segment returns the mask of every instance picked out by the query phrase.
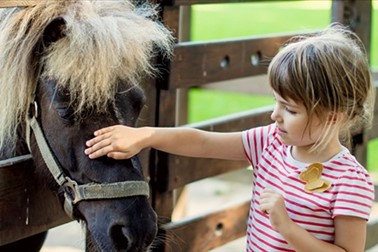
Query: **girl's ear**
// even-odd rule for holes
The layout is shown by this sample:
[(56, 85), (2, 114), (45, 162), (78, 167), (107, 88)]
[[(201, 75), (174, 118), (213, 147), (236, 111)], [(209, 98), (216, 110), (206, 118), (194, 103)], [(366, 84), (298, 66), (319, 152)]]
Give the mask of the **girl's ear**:
[(343, 114), (339, 112), (340, 113), (336, 112), (329, 112), (327, 118), (327, 122), (332, 123), (330, 124), (334, 124), (337, 123), (341, 121), (343, 117)]

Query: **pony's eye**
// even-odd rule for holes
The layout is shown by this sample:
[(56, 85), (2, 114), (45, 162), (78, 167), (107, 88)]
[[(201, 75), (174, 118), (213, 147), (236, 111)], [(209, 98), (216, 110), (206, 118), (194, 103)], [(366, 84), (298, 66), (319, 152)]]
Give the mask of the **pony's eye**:
[(57, 108), (56, 110), (60, 117), (66, 121), (69, 122), (73, 122), (74, 120), (74, 115), (73, 110), (69, 107), (65, 108)]
[(72, 123), (74, 120), (74, 110), (70, 101), (70, 96), (69, 92), (62, 90), (56, 92), (53, 103), (56, 110), (60, 117), (66, 121)]
[(62, 107), (56, 107), (56, 110), (58, 114), (61, 118), (67, 122), (73, 123), (75, 118), (74, 117), (74, 112), (71, 106), (64, 106)]

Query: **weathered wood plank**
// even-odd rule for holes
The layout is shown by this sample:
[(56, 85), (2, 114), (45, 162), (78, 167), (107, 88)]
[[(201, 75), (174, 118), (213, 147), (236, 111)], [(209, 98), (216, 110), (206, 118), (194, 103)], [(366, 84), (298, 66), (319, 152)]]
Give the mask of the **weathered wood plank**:
[(175, 51), (175, 57), (171, 65), (169, 82), (165, 88), (186, 88), (194, 86), (198, 86), (213, 82), (258, 75), (266, 73), (270, 58), (274, 56), (285, 41), (286, 41), (295, 34), (286, 34), (288, 35), (259, 37), (236, 40), (228, 40), (213, 42), (200, 43), (186, 42), (177, 44)]
[(0, 3), (0, 8), (15, 7), (22, 7), (35, 6), (40, 1), (36, 0), (1, 0)]
[(274, 106), (265, 106), (263, 107), (257, 108), (235, 113), (195, 123), (184, 125), (179, 127), (189, 127), (196, 128), (209, 131), (222, 132), (238, 131), (245, 130), (250, 128), (257, 127), (269, 124), (273, 122), (270, 117)]
[[(160, 190), (168, 191), (174, 189), (179, 188), (189, 183), (210, 177), (237, 170), (248, 167), (249, 163), (246, 161), (235, 161), (216, 159), (212, 159), (190, 158), (174, 156), (170, 161), (170, 173), (167, 179), (166, 187), (164, 189), (161, 185)], [(173, 162), (176, 165), (172, 165)]]
[(32, 156), (31, 154), (27, 154), (27, 155), (18, 156), (3, 160), (0, 160), (0, 168), (2, 167), (6, 167), (15, 165), (26, 162), (32, 162)]
[[(373, 121), (371, 129), (369, 129), (367, 133), (368, 133), (368, 140), (371, 140), (375, 138), (378, 138), (378, 81), (375, 81), (376, 90), (375, 91), (375, 99), (374, 116)], [(377, 75), (377, 74), (378, 73), (374, 74)]]
[(61, 208), (57, 196), (47, 189), (35, 183), (35, 177), (33, 167), (33, 162), (30, 158), (22, 162), (16, 162), (9, 166), (0, 166), (0, 245), (6, 244), (28, 236), (48, 230), (48, 229), (70, 221), (70, 219)]
[(180, 27), (180, 7), (176, 6), (165, 6), (163, 10), (162, 17), (162, 19), (165, 25), (173, 32), (175, 37), (179, 37)]
[(172, 222), (162, 226), (165, 231), (166, 238), (165, 243), (165, 251), (188, 252), (206, 251), (220, 246), (245, 235), (246, 233), (246, 223), (251, 200), (246, 198), (243, 202), (236, 204), (230, 207), (209, 213), (206, 213), (195, 217), (183, 219), (176, 222)]
[(371, 32), (372, 16), (372, 0), (365, 0), (363, 1), (332, 1), (332, 22), (338, 22), (344, 24), (348, 26), (357, 34), (364, 44), (368, 55), (370, 57)]
[(378, 233), (378, 219), (373, 219), (368, 222), (367, 231), (367, 233), (365, 249), (369, 249), (378, 244), (378, 239), (377, 241)]

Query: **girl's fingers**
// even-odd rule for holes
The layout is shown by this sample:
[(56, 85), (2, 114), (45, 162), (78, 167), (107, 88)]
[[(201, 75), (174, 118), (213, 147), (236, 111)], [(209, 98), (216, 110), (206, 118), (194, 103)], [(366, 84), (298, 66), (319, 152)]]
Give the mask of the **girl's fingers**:
[(272, 189), (273, 188), (267, 187), (265, 188), (264, 188), (261, 194), (265, 194), (266, 195), (271, 194), (276, 192)]
[(86, 140), (86, 144), (88, 147), (92, 147), (94, 146), (103, 143), (105, 139), (109, 139), (111, 136), (111, 134), (109, 133), (104, 132), (99, 135), (87, 141)]
[(103, 128), (94, 132), (94, 134), (95, 136), (99, 136), (103, 134), (107, 133), (113, 130), (115, 126), (111, 126), (109, 127)]
[(107, 155), (112, 149), (110, 145), (107, 146), (92, 152), (89, 152), (89, 155), (87, 154), (90, 159), (92, 159)]
[[(95, 137), (89, 140), (85, 143), (88, 148), (85, 149), (84, 152), (89, 158), (94, 159), (105, 155), (114, 159), (124, 159), (131, 158), (134, 152), (130, 153), (129, 146), (124, 146), (123, 139), (122, 141), (123, 131), (124, 127), (116, 126), (112, 126), (100, 129), (94, 132)], [(124, 133), (128, 133), (126, 130)]]
[(260, 195), (259, 204), (260, 202), (260, 209), (263, 213), (268, 214), (270, 213), (274, 203), (274, 196), (276, 192), (272, 189), (268, 187), (267, 187), (263, 189)]
[(94, 134), (95, 137), (87, 141), (86, 140), (86, 144), (89, 148), (90, 147), (103, 140), (104, 139), (109, 138), (110, 136), (109, 132), (111, 132), (114, 128), (114, 126), (109, 127), (105, 128), (95, 131)]
[(269, 214), (270, 210), (270, 208), (268, 202), (260, 201), (260, 210), (265, 214)]
[(270, 213), (270, 210), (266, 209), (260, 207), (261, 212), (267, 215), (271, 214)]
[(101, 141), (97, 138), (93, 138), (91, 139), (87, 141), (86, 140), (86, 145), (87, 147), (91, 147), (95, 145), (98, 141)]
[(93, 141), (97, 143), (95, 143), (92, 145), (86, 145), (90, 147), (86, 149), (85, 149), (84, 153), (87, 155), (90, 155), (90, 157), (94, 157), (95, 156), (97, 157), (105, 155), (112, 150), (111, 144), (111, 140), (110, 139), (106, 139), (104, 140), (100, 140), (99, 142)]

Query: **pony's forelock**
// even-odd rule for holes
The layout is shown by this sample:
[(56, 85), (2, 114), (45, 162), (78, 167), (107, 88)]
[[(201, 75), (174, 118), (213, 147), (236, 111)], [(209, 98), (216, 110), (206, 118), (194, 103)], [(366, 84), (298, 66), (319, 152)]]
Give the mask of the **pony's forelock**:
[(115, 3), (110, 1), (92, 3), (84, 1), (69, 7), (69, 11), (63, 16), (67, 24), (66, 37), (60, 40), (51, 47), (44, 59), (46, 63), (45, 75), (56, 80), (61, 85), (68, 89), (73, 97), (78, 103), (77, 109), (81, 110), (83, 106), (95, 106), (100, 108), (114, 96), (115, 89), (114, 85), (119, 80), (127, 81), (132, 85), (137, 85), (142, 75), (146, 73), (150, 74), (154, 72), (154, 68), (150, 63), (150, 59), (156, 48), (163, 48), (166, 53), (171, 46), (170, 33), (161, 25), (144, 16), (156, 15), (155, 10), (145, 6), (137, 11), (130, 3), (126, 2)]
[[(38, 68), (43, 65), (43, 77), (53, 79), (66, 90), (70, 92), (72, 100), (77, 104), (76, 111), (80, 111), (89, 107), (103, 108), (105, 104), (112, 100), (117, 89), (116, 85), (120, 80), (128, 82), (130, 86), (138, 84), (141, 77), (147, 74), (152, 74), (156, 71), (149, 61), (156, 54), (157, 50), (171, 56), (173, 41), (171, 33), (160, 23), (151, 19), (158, 14), (154, 6), (146, 5), (135, 7), (128, 1), (55, 1), (47, 0), (32, 8), (18, 9), (14, 11), (4, 10), (0, 15), (3, 19), (0, 28), (0, 46), (1, 50), (0, 59), (0, 85), (3, 96), (0, 100), (0, 120), (2, 124), (0, 128), (0, 149), (16, 141), (16, 126), (23, 120), (29, 105), (32, 101), (36, 82), (38, 78)], [(41, 41), (44, 30), (51, 21), (62, 16), (66, 24), (63, 38), (54, 43), (42, 54), (41, 59), (35, 52), (36, 48)]]

